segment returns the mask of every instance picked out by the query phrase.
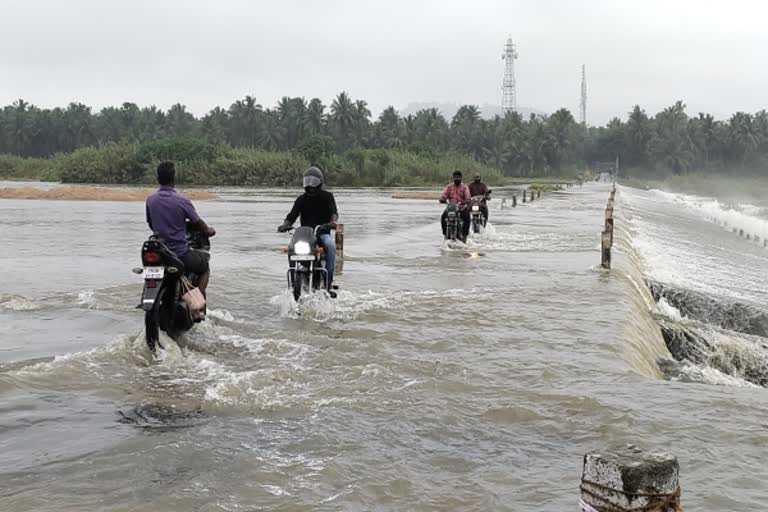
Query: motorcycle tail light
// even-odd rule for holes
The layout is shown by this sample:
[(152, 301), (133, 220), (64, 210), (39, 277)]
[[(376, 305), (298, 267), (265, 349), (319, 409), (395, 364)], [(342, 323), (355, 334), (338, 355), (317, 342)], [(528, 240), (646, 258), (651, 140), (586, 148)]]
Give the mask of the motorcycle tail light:
[(160, 263), (161, 259), (161, 255), (155, 252), (145, 252), (143, 255), (143, 262), (148, 265), (154, 265)]
[(157, 286), (157, 281), (153, 280), (148, 280), (145, 282), (145, 286), (148, 288), (156, 288)]

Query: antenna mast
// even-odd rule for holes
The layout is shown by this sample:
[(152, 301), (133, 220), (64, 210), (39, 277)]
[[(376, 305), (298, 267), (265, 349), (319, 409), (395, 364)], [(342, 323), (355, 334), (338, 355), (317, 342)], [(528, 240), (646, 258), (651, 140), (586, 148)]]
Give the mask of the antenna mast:
[(587, 89), (586, 76), (585, 65), (582, 65), (581, 97), (580, 104), (580, 121), (582, 125), (586, 127), (587, 119)]
[(504, 114), (517, 110), (516, 84), (514, 62), (518, 57), (515, 45), (510, 37), (507, 41), (502, 58), (505, 62), (505, 69), (502, 87), (503, 94), (502, 99), (502, 111)]

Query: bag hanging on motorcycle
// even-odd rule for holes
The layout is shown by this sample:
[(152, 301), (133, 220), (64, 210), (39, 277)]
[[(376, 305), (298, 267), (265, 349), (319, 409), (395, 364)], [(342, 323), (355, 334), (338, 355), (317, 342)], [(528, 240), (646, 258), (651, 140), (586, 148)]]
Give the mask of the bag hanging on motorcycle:
[(198, 287), (193, 286), (191, 282), (185, 277), (181, 279), (181, 284), (183, 293), (181, 298), (188, 306), (194, 318), (198, 318), (202, 316), (206, 303), (206, 301)]

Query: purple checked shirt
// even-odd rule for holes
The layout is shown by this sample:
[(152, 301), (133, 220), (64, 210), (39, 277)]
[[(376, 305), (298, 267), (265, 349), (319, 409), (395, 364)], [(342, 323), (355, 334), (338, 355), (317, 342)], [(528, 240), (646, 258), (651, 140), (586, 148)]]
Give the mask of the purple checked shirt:
[(155, 193), (149, 196), (146, 201), (146, 218), (150, 228), (178, 257), (183, 257), (189, 250), (189, 246), (186, 240), (186, 222), (195, 223), (199, 222), (199, 217), (194, 207), (189, 199), (179, 194), (173, 186), (164, 185)]

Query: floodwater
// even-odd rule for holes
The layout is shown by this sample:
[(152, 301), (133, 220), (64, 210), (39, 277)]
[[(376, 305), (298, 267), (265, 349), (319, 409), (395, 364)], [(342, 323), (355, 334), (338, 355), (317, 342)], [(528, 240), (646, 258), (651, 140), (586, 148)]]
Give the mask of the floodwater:
[[(758, 205), (734, 208), (701, 198), (618, 188), (614, 271), (599, 270), (599, 239), (609, 187), (601, 183), (557, 192), (515, 209), (500, 210), (499, 200), (511, 191), (494, 192), (489, 229), (463, 246), (442, 244), (438, 221), (442, 206), (428, 201), (390, 199), (391, 191), (336, 190), (345, 233), (345, 265), (338, 300), (315, 295), (296, 307), (285, 290), (286, 256), (279, 251), (289, 237), (275, 232), (297, 191), (218, 189), (219, 200), (198, 203), (198, 211), (219, 232), (212, 242), (211, 316), (176, 344), (168, 338), (158, 360), (150, 358), (143, 340), (139, 277), (132, 274), (146, 232), (142, 203), (0, 200), (0, 227), (5, 241), (0, 263), (5, 275), (0, 290), (0, 511), (223, 511), (268, 510), (564, 511), (577, 509), (583, 453), (629, 443), (670, 452), (679, 457), (685, 510), (757, 511), (764, 508), (768, 494), (766, 390), (759, 384), (767, 354), (759, 322), (766, 299), (768, 249), (731, 231), (734, 225), (768, 235), (768, 225)], [(712, 323), (707, 311), (716, 311), (722, 321)]]

